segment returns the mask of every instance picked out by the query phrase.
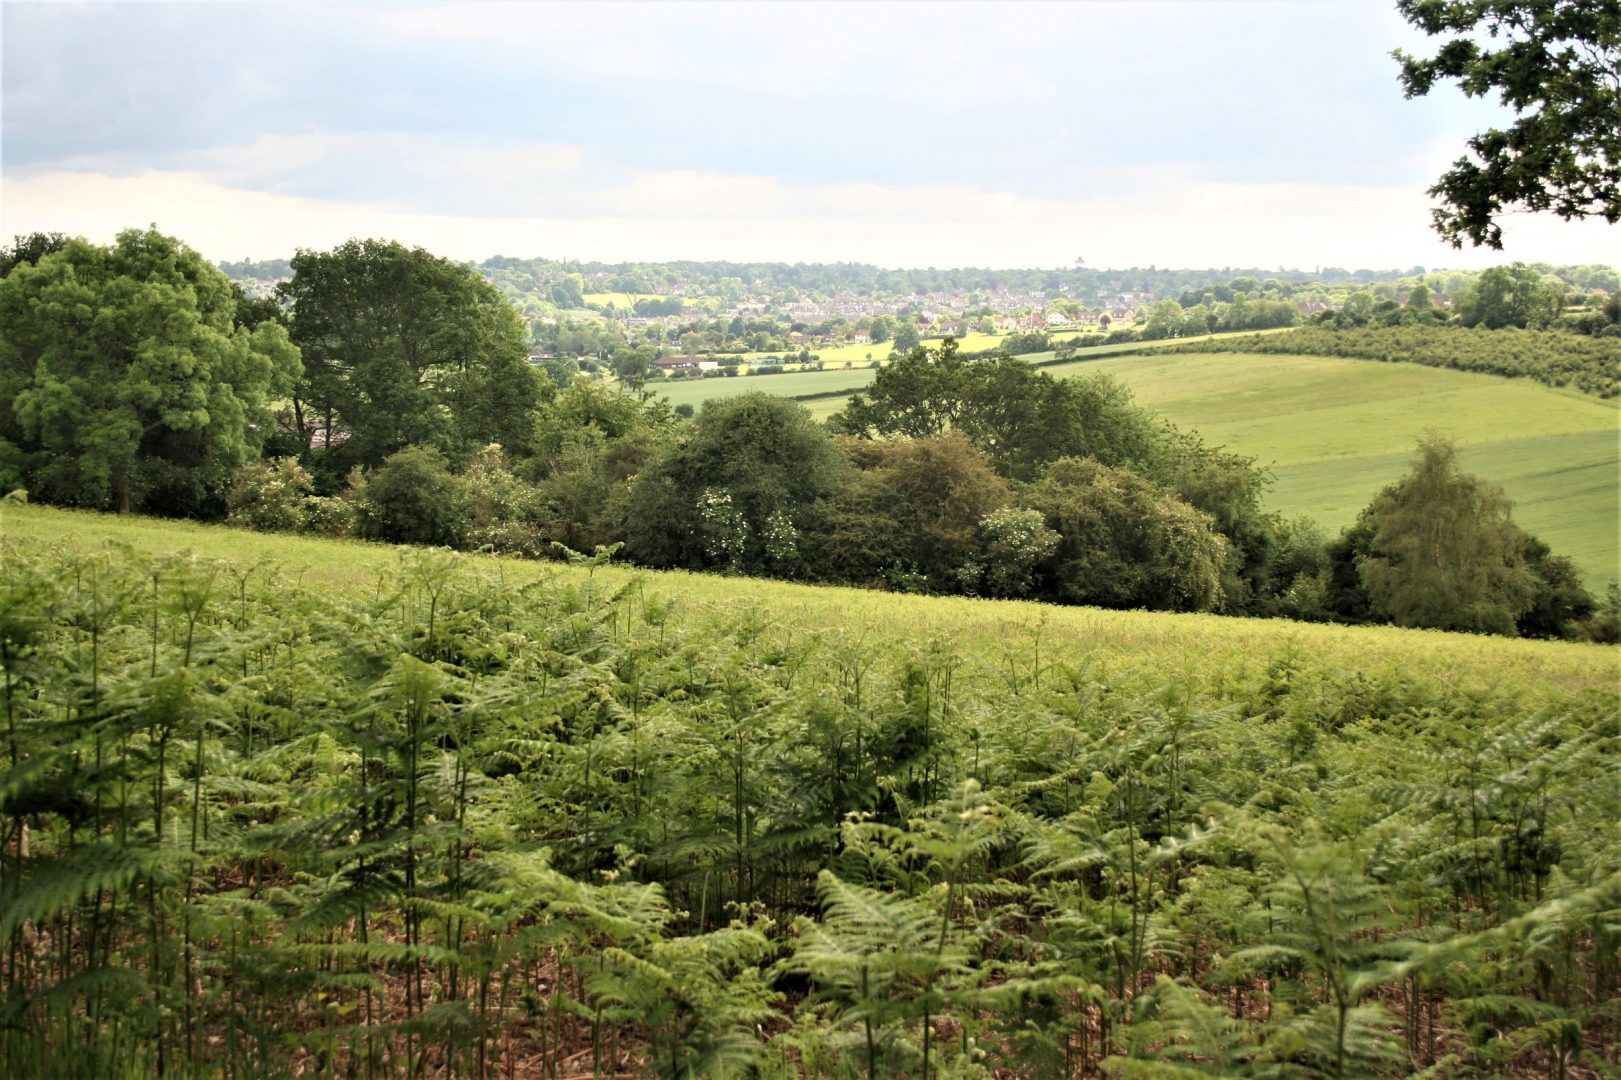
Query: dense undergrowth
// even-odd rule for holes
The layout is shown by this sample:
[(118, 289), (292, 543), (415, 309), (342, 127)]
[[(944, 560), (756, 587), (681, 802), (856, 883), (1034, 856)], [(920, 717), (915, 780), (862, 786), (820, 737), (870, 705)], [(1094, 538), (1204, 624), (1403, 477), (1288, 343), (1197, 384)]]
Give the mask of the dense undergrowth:
[(1607, 399), (1621, 395), (1621, 339), (1613, 337), (1587, 337), (1560, 331), (1508, 329), (1490, 330), (1443, 326), (1368, 327), (1348, 329), (1311, 326), (1283, 332), (1239, 338), (1197, 340), (1165, 347), (1169, 352), (1227, 352), (1317, 355), (1417, 364), (1517, 378), (1528, 378), (1554, 387), (1566, 387)]
[(1481, 647), (1579, 658), (1563, 678), (1532, 682), (1424, 657), (1436, 635), (1406, 634), (1414, 661), (1300, 647), (1280, 632), (1263, 653), (1218, 636), (1182, 657), (1078, 647), (1035, 618), (993, 641), (903, 622), (908, 598), (879, 597), (898, 617), (884, 628), (779, 623), (758, 604), (696, 605), (667, 579), (585, 564), (555, 569), (411, 549), (374, 577), (300, 584), (302, 569), (9, 540), (0, 552), (0, 647), (5, 711), (0, 1068), (5, 1076), (531, 1076), (784, 1077), (1610, 1075), (1620, 1069), (1621, 809), (1612, 659), (1596, 647), (1482, 641)]

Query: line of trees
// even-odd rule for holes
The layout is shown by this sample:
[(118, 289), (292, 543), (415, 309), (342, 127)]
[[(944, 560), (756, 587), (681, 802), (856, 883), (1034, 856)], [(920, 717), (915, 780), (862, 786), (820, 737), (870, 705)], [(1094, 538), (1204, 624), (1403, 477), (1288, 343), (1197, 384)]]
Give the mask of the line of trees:
[(1230, 352), (1319, 355), (1416, 364), (1533, 380), (1557, 387), (1567, 387), (1607, 399), (1621, 395), (1621, 337), (1587, 337), (1554, 331), (1508, 329), (1492, 330), (1430, 325), (1338, 329), (1330, 326), (1308, 326), (1283, 333), (1210, 341), (1196, 341), (1162, 347), (1172, 352)]
[[(661, 400), (576, 377), (562, 385), (526, 362), (522, 321), (473, 269), (386, 241), (353, 241), (328, 252), (298, 252), (277, 298), (251, 301), (182, 245), (153, 231), (124, 233), (108, 248), (57, 238), (29, 245), (0, 285), (1, 484), (62, 504), (236, 521), (247, 526), (545, 555), (613, 548), (644, 564), (911, 590), (1102, 605), (1412, 624), (1510, 633), (1607, 635), (1569, 565), (1515, 532), (1514, 589), (1492, 584), (1503, 613), (1481, 616), (1444, 581), (1454, 563), (1404, 564), (1455, 599), (1416, 607), (1389, 599), (1388, 546), (1360, 524), (1337, 549), (1309, 521), (1286, 522), (1263, 507), (1268, 478), (1251, 460), (1206, 446), (1134, 404), (1125, 388), (1105, 377), (1056, 379), (1011, 356), (965, 357), (951, 339), (898, 356), (825, 427), (794, 402), (759, 393), (710, 402), (689, 422)], [(1470, 511), (1481, 520), (1498, 512), (1489, 498)]]

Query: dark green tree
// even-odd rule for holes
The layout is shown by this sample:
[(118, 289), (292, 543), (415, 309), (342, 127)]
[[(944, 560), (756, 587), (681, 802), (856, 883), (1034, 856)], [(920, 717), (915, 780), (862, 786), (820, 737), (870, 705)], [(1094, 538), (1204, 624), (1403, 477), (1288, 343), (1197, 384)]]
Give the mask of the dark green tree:
[(1558, 314), (1561, 298), (1558, 291), (1545, 283), (1540, 273), (1522, 263), (1515, 263), (1510, 266), (1489, 268), (1481, 273), (1472, 285), (1458, 298), (1457, 307), (1460, 320), (1466, 327), (1483, 326), (1489, 330), (1510, 327), (1544, 326)]
[(525, 332), (519, 315), (494, 287), (469, 267), (394, 242), (356, 239), (328, 252), (301, 251), (292, 259), (293, 279), (282, 286), (282, 297), (291, 307), (292, 338), (305, 352), (305, 374), (295, 398), (295, 417), (307, 441), (318, 431), (334, 458), (324, 475), (339, 475), (353, 464), (374, 465), (409, 444), (433, 445), (457, 458), (493, 441), (519, 457), (530, 452), (534, 436), (534, 412), (550, 382), (528, 365)]
[(363, 537), (394, 542), (455, 546), (461, 543), (469, 524), (469, 500), (461, 482), (449, 472), (443, 455), (431, 447), (411, 447), (391, 455), (381, 466), (368, 474), (355, 493), (358, 506), (358, 531)]
[(817, 543), (823, 554), (822, 576), (862, 583), (881, 579), (897, 585), (901, 580), (940, 592), (960, 591), (964, 582), (962, 572), (974, 566), (981, 552), (980, 523), (989, 513), (1010, 503), (1012, 495), (1008, 485), (959, 431), (940, 436), (884, 441), (850, 440), (846, 446), (860, 473), (839, 496), (829, 520), (829, 533)]
[(22, 262), (0, 282), (0, 468), (2, 486), (26, 485), (46, 500), (81, 506), (180, 514), (220, 515), (233, 469), (259, 456), (262, 441), (275, 425), (270, 403), (291, 391), (300, 370), (299, 354), (280, 325), (264, 323), (251, 330), (236, 324), (231, 282), (190, 248), (154, 230), (130, 230), (106, 248), (73, 239), (34, 262)]
[(721, 569), (792, 576), (804, 567), (803, 534), (817, 531), (827, 503), (846, 480), (847, 466), (831, 436), (798, 403), (755, 391), (734, 398), (707, 400), (687, 433), (638, 475), (630, 497), (625, 534), (628, 555), (652, 565)]
[(1370, 531), (1366, 551), (1357, 558), (1357, 571), (1373, 617), (1408, 626), (1514, 635), (1517, 621), (1535, 606), (1537, 577), (1525, 561), (1525, 534), (1510, 520), (1511, 505), (1500, 488), (1458, 469), (1455, 448), (1448, 439), (1432, 436), (1420, 441), (1410, 475), (1381, 492), (1363, 513)]
[(60, 232), (35, 232), (30, 234), (15, 236), (12, 244), (0, 250), (0, 278), (6, 277), (19, 265), (36, 263), (46, 255), (62, 249), (67, 244), (67, 238)]
[(1421, 58), (1396, 50), (1402, 87), (1409, 98), (1427, 95), (1438, 82), (1456, 80), (1466, 96), (1495, 96), (1517, 116), (1505, 130), (1490, 129), (1467, 140), (1472, 155), (1459, 158), (1429, 191), (1443, 203), (1431, 212), (1435, 229), (1459, 248), (1465, 240), (1476, 246), (1503, 247), (1499, 218), (1512, 210), (1551, 211), (1566, 219), (1600, 217), (1612, 224), (1621, 219), (1621, 38), (1621, 4), (1613, 0), (1398, 0), (1397, 9), (1413, 26), (1444, 41), (1433, 57)]
[(1046, 593), (1065, 602), (1113, 607), (1209, 611), (1221, 602), (1221, 577), (1228, 555), (1226, 540), (1212, 527), (1212, 519), (1158, 486), (1126, 470), (1112, 468), (1092, 459), (1067, 458), (1053, 463), (1044, 478), (1025, 493), (1024, 503), (1042, 513), (1047, 526), (1061, 537), (1054, 554), (1038, 569)]

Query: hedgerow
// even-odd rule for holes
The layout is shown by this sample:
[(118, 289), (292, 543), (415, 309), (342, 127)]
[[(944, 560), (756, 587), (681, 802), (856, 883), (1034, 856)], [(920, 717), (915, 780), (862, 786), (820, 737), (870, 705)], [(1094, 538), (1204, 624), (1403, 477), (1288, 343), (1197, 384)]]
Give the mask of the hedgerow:
[(1564, 332), (1508, 328), (1495, 330), (1416, 325), (1341, 329), (1313, 326), (1251, 337), (1200, 340), (1159, 348), (1159, 352), (1230, 352), (1319, 355), (1417, 364), (1533, 380), (1556, 387), (1567, 387), (1607, 399), (1621, 395), (1621, 338), (1590, 337)]

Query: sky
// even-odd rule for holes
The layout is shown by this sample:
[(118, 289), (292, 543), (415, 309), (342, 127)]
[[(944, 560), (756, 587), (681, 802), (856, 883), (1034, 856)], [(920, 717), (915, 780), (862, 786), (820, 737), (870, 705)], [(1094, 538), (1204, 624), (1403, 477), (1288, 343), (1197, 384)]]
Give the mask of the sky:
[(1454, 250), (1429, 230), (1430, 186), (1475, 132), (1507, 115), (1450, 87), (1405, 101), (1390, 50), (1432, 51), (1386, 0), (1137, 0), (1130, 2), (847, 2), (341, 3), (0, 3), (0, 235), (56, 230), (106, 242), (120, 229), (154, 224), (214, 259), (274, 258), (370, 235), (395, 239), (463, 260), (501, 255), (602, 260), (862, 261), (887, 266), (1097, 267), (1470, 268), (1518, 259), (1558, 263), (1621, 262), (1621, 229), (1536, 214), (1506, 219), (1504, 252)]

